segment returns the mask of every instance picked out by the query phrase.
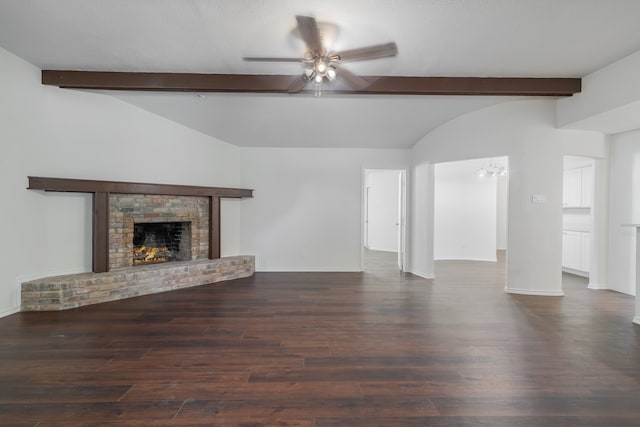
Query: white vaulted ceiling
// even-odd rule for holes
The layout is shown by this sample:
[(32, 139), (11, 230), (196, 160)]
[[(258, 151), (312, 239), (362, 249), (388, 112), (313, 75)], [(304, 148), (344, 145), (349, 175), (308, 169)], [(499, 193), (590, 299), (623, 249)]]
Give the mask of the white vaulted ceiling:
[[(305, 46), (291, 34), (297, 14), (312, 15), (320, 21), (334, 22), (339, 28), (335, 49), (348, 49), (392, 41), (398, 43), (398, 57), (348, 64), (349, 70), (362, 75), (518, 77), (581, 77), (640, 49), (640, 0), (351, 0), (295, 1), (215, 0), (0, 0), (0, 46), (43, 69), (258, 74), (301, 74), (302, 65), (294, 63), (243, 63), (242, 56), (302, 56)], [(207, 94), (203, 101), (188, 93), (109, 92), (109, 95), (239, 146), (279, 146), (410, 147), (432, 128), (457, 116), (486, 106), (515, 99), (502, 97), (333, 95), (316, 98), (308, 94), (281, 95), (255, 94)]]

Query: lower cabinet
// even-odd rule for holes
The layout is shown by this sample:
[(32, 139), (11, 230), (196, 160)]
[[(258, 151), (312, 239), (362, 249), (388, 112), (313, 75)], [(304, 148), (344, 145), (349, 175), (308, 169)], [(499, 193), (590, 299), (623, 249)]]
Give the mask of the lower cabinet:
[(570, 231), (565, 230), (563, 232), (562, 245), (562, 264), (564, 268), (580, 272), (588, 273), (590, 266), (590, 232)]

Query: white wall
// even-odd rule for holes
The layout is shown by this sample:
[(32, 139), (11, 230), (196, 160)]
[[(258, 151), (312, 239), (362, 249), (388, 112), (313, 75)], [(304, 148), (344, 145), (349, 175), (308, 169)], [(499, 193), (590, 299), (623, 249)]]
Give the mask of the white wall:
[(635, 266), (636, 254), (636, 228), (622, 227), (621, 224), (630, 223), (640, 224), (640, 130), (629, 133), (612, 136), (611, 161), (610, 204), (610, 242), (609, 265), (609, 288), (618, 291), (632, 295), (636, 295), (635, 282), (635, 268), (640, 268)]
[[(0, 210), (0, 233), (3, 243), (0, 247), (0, 315), (10, 313), (18, 307), (18, 282), (25, 279), (65, 272), (91, 271), (90, 219), (91, 201), (87, 195), (47, 193), (27, 190), (27, 176), (41, 176), (236, 187), (240, 187), (239, 149), (137, 108), (104, 94), (64, 90), (40, 84), (40, 70), (0, 47), (0, 68), (2, 75), (0, 82), (0, 137), (2, 152), (0, 159), (0, 190), (5, 208)], [(238, 203), (223, 202), (223, 254), (238, 253), (237, 225)]]
[[(496, 249), (501, 250), (507, 250), (508, 222), (508, 176), (496, 176), (497, 193), (496, 232)], [(508, 169), (508, 159), (504, 157), (504, 164)]]
[[(429, 195), (429, 181), (433, 179), (431, 163), (475, 158), (509, 156), (509, 174), (507, 288), (509, 292), (527, 293), (545, 295), (561, 295), (562, 163), (562, 141), (580, 137), (578, 132), (555, 129), (555, 105), (553, 100), (530, 100), (511, 102), (490, 107), (456, 118), (431, 132), (418, 142), (412, 151), (414, 186), (412, 205), (412, 227), (414, 231), (411, 245), (410, 270), (423, 275), (433, 274), (433, 231), (427, 226), (432, 217), (433, 200)], [(532, 195), (545, 196), (546, 203), (532, 204)]]
[(495, 177), (479, 177), (475, 174), (480, 168), (487, 165), (491, 159), (475, 159), (434, 164), (434, 260), (457, 259), (488, 261), (496, 261), (497, 217), (497, 186)]
[(557, 109), (558, 126), (570, 128), (599, 131), (607, 134), (615, 134), (638, 129), (640, 113), (640, 85), (638, 85), (638, 75), (640, 75), (640, 50), (639, 50), (582, 78), (582, 91), (570, 97), (559, 99)]
[(284, 148), (243, 148), (242, 153), (242, 163), (245, 185), (255, 189), (254, 199), (242, 201), (240, 253), (256, 255), (256, 270), (261, 271), (361, 271), (363, 200), (363, 173), (365, 169), (407, 169), (406, 150), (324, 149)]
[(367, 170), (365, 173), (365, 189), (368, 189), (368, 235), (365, 239), (369, 249), (374, 250), (394, 252), (398, 252), (399, 212), (399, 177), (400, 171), (386, 170)]
[(411, 186), (410, 191), (408, 221), (410, 233), (407, 239), (408, 255), (408, 261), (405, 270), (422, 277), (429, 279), (435, 278), (433, 271), (433, 261), (434, 205), (433, 201), (434, 195), (434, 165), (425, 159), (420, 162), (413, 164), (408, 174), (411, 178)]

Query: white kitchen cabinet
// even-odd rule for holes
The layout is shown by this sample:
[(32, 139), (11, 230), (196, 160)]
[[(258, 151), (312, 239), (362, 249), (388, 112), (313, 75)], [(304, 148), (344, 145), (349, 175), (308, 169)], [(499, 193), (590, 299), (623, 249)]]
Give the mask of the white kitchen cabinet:
[(590, 232), (565, 230), (563, 232), (562, 245), (562, 264), (563, 268), (578, 272), (588, 273), (590, 268)]
[(580, 167), (575, 169), (571, 169), (564, 171), (563, 203), (563, 206), (568, 207), (574, 207), (581, 206), (582, 180), (582, 171)]
[(563, 197), (563, 206), (570, 208), (590, 207), (593, 182), (593, 166), (588, 166), (564, 170)]
[(563, 231), (563, 240), (562, 238), (563, 246), (562, 250), (563, 258), (563, 267), (575, 270), (580, 270), (581, 264), (581, 233), (574, 231)]

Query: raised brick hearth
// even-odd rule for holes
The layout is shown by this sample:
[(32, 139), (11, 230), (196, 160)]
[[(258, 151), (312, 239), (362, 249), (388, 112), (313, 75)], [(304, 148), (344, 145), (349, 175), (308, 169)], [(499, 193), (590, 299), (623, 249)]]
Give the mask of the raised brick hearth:
[(29, 189), (36, 190), (92, 193), (93, 197), (93, 272), (44, 278), (22, 283), (21, 306), (23, 311), (39, 311), (62, 310), (138, 296), (251, 276), (255, 268), (254, 256), (239, 256), (220, 258), (220, 198), (241, 198), (253, 197), (253, 190), (216, 187), (191, 186), (37, 177), (29, 177)]
[(238, 256), (212, 260), (208, 259), (123, 268), (108, 273), (89, 273), (52, 277), (22, 283), (22, 311), (45, 311), (62, 310), (149, 294), (162, 292), (251, 276), (254, 272), (255, 265), (254, 256)]

